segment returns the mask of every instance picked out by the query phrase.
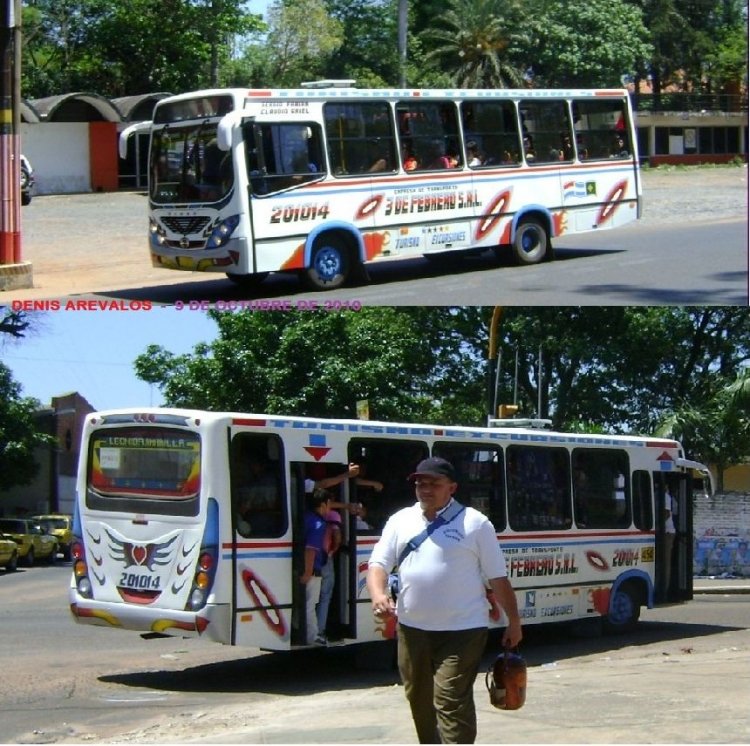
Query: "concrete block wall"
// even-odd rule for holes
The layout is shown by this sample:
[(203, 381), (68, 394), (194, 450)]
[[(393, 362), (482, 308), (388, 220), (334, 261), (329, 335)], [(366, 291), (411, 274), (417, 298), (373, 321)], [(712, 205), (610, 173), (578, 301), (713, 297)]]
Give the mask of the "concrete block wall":
[(750, 578), (750, 492), (725, 492), (709, 498), (698, 496), (694, 497), (693, 507), (694, 513), (694, 576), (714, 576), (723, 574)]

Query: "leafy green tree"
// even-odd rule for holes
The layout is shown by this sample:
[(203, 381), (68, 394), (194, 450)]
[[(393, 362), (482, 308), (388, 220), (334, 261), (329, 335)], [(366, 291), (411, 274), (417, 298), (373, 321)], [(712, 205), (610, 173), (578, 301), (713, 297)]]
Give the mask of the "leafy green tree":
[(395, 87), (399, 81), (399, 67), (397, 41), (397, 21), (398, 15), (397, 0), (328, 0), (327, 7), (331, 16), (341, 24), (343, 44), (330, 55), (326, 65), (326, 77), (356, 79), (358, 87)]
[(680, 439), (687, 450), (697, 458), (706, 463), (715, 465), (718, 477), (717, 491), (722, 492), (724, 485), (724, 473), (728, 467), (746, 460), (750, 451), (750, 377), (746, 368), (734, 382), (717, 391), (710, 400), (685, 404), (680, 409), (666, 414), (657, 430), (657, 434)]
[(39, 97), (79, 90), (89, 90), (111, 97), (164, 90), (178, 92), (209, 86), (219, 80), (219, 64), (228, 62), (232, 35), (248, 33), (261, 25), (261, 17), (245, 12), (243, 0), (132, 0), (126, 3), (115, 3), (110, 0), (27, 0), (23, 18), (24, 38), (22, 76), (22, 90), (26, 97)]
[(528, 45), (524, 50), (536, 86), (559, 87), (603, 87), (622, 86), (622, 77), (634, 75), (651, 53), (649, 35), (640, 10), (624, 0), (532, 0), (527, 9)]
[(213, 314), (220, 336), (210, 345), (198, 345), (192, 354), (176, 356), (160, 347), (151, 347), (136, 360), (136, 373), (141, 379), (158, 386), (169, 405), (215, 409), (339, 417), (355, 417), (357, 400), (368, 400), (372, 419), (440, 422), (445, 417), (458, 421), (481, 422), (483, 418), (483, 369), (477, 364), (474, 346), (466, 343), (462, 329), (477, 329), (478, 313), (475, 309), (367, 308), (357, 313)]
[(331, 56), (343, 44), (343, 31), (341, 22), (329, 15), (324, 0), (276, 0), (269, 7), (267, 16), (269, 29), (266, 42), (271, 58), (270, 82), (277, 86), (295, 86), (305, 81), (321, 77)]
[(514, 55), (523, 29), (521, 4), (517, 2), (503, 2), (499, 0), (448, 0), (444, 10), (423, 33), (422, 37), (429, 49), (425, 57), (428, 64), (449, 73), (453, 85), (457, 87), (476, 88), (490, 88), (521, 87), (524, 81), (523, 72)]

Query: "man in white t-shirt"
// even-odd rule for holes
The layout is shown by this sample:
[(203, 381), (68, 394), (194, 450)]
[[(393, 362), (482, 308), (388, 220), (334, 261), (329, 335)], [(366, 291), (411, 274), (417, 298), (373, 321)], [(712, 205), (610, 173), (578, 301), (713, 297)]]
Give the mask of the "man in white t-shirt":
[[(508, 622), (503, 638), (503, 644), (515, 647), (522, 638), (521, 624), (514, 593), (507, 575), (505, 560), (491, 522), (477, 510), (460, 506), (453, 498), (457, 485), (453, 465), (441, 458), (430, 458), (421, 462), (409, 479), (415, 483), (417, 502), (390, 517), (370, 557), (367, 584), (374, 613), (379, 617), (396, 614), (398, 618), (398, 664), (420, 743), (473, 743), (476, 737), (476, 713), (473, 698), (473, 685), (487, 640), (488, 614), (486, 587), (488, 583), (506, 614)], [(399, 593), (395, 604), (387, 591), (387, 580), (408, 542), (425, 531), (442, 514), (443, 518), (420, 545), (405, 557), (399, 567)]]

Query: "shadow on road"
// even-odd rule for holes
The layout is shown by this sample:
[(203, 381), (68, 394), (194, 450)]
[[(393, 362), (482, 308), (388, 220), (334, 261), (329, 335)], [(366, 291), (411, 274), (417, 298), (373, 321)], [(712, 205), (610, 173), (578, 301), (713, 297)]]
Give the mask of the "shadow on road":
[[(265, 281), (252, 287), (244, 287), (218, 275), (205, 275), (202, 280), (145, 288), (128, 288), (99, 293), (101, 297), (122, 300), (150, 300), (162, 304), (186, 303), (191, 300), (214, 302), (221, 301), (289, 298), (310, 293), (296, 273), (272, 273)], [(532, 272), (534, 267), (516, 267), (508, 256), (498, 260), (489, 250), (479, 254), (471, 254), (423, 257), (371, 264), (367, 268), (369, 276), (368, 287), (426, 279), (444, 277), (502, 269), (511, 272)], [(562, 248), (556, 250), (556, 262), (565, 262), (602, 255), (618, 256), (622, 251), (609, 249)], [(325, 291), (325, 298), (335, 299), (340, 291)], [(350, 293), (357, 285), (349, 284), (341, 292)]]
[[(298, 696), (325, 691), (343, 691), (392, 686), (400, 682), (396, 668), (386, 665), (384, 670), (375, 670), (359, 667), (355, 646), (277, 653), (267, 653), (257, 656), (201, 665), (174, 671), (150, 671), (116, 674), (99, 677), (99, 681), (127, 686), (177, 692), (237, 693), (252, 692)], [(660, 622), (641, 622), (634, 633), (609, 636), (575, 637), (563, 626), (527, 627), (521, 651), (529, 667), (549, 665), (563, 660), (662, 642), (703, 637), (741, 629), (725, 626)], [(491, 664), (501, 649), (500, 632), (492, 631), (480, 671), (480, 677)], [(379, 656), (380, 669), (393, 659), (393, 650), (385, 643), (378, 643), (383, 652)], [(689, 654), (689, 645), (683, 651)]]

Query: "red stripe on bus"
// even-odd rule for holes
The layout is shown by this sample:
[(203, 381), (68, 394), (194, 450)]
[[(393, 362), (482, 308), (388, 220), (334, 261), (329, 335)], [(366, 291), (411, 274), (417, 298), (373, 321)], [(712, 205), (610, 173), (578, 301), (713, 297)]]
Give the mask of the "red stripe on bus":
[(267, 425), (267, 420), (263, 419), (245, 418), (233, 418), (232, 423), (233, 425), (246, 426), (252, 426), (263, 427)]

